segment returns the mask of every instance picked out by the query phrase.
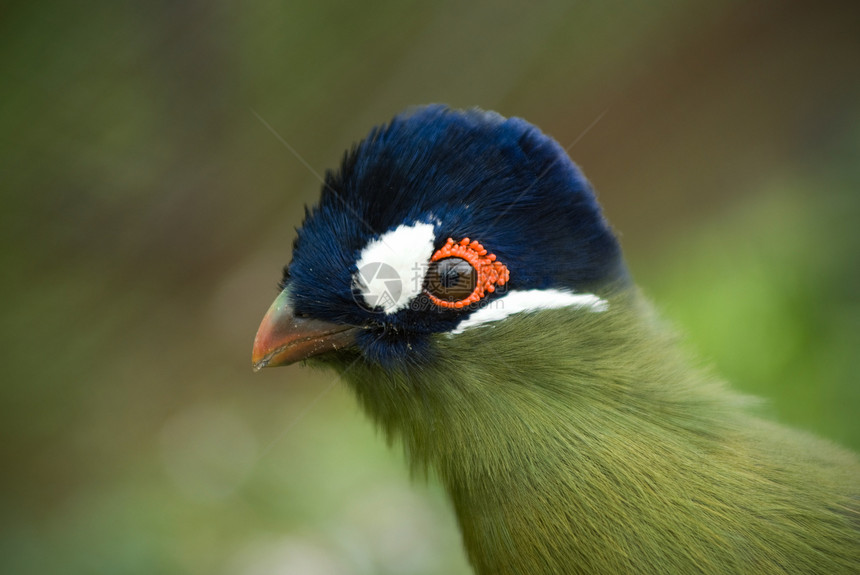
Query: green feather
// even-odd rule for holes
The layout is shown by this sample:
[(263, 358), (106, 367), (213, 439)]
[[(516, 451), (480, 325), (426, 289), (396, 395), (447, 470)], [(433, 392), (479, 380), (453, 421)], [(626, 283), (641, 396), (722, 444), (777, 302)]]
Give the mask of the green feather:
[(763, 420), (755, 411), (757, 402), (734, 392), (686, 354), (672, 330), (662, 323), (639, 294), (628, 291), (611, 296), (608, 312), (566, 308), (518, 315), (453, 336), (441, 334), (434, 338), (435, 361), (392, 371), (353, 357), (333, 354), (323, 361), (339, 370), (366, 410), (391, 440), (401, 440), (415, 472), (436, 472), (451, 496), (471, 564), (479, 574), (760, 573), (860, 573), (860, 464), (854, 455), (823, 440)]

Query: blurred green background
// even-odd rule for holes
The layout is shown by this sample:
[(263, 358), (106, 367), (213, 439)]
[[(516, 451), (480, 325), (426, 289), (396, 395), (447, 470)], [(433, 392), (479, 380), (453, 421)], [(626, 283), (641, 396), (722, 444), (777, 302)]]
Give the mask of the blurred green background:
[(251, 374), (250, 347), (258, 323), (273, 297), (304, 204), (315, 202), (320, 182), (257, 117), (257, 113), (319, 173), (337, 164), (343, 149), (407, 105), (439, 101), (462, 107), (476, 105), (529, 119), (567, 146), (581, 137), (570, 152), (595, 185), (640, 284), (700, 354), (738, 388), (768, 398), (770, 416), (860, 449), (860, 297), (860, 34), (860, 11), (849, 2), (538, 2), (529, 4), (389, 2), (255, 2), (12, 3), (0, 9), (0, 158), (2, 302), (2, 476), (0, 570), (4, 573), (423, 574), (467, 572), (452, 514), (435, 482), (411, 484), (399, 450), (388, 448), (332, 374), (293, 367)]

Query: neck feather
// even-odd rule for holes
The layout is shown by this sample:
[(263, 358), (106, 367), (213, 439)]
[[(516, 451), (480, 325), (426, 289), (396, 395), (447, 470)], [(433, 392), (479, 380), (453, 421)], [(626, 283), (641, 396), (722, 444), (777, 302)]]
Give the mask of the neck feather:
[(591, 443), (606, 445), (614, 434), (624, 436), (630, 431), (651, 436), (674, 435), (681, 429), (690, 441), (705, 444), (732, 425), (733, 415), (746, 400), (732, 393), (704, 371), (692, 367), (672, 332), (658, 321), (645, 302), (630, 292), (611, 298), (608, 311), (600, 312), (571, 308), (518, 315), (453, 336), (438, 335), (434, 342), (435, 353), (432, 363), (391, 371), (359, 363), (347, 368), (344, 375), (364, 407), (392, 439), (402, 439), (410, 462), (417, 468), (431, 466), (444, 477), (469, 476), (480, 470), (491, 473), (508, 471), (528, 458), (586, 448)]

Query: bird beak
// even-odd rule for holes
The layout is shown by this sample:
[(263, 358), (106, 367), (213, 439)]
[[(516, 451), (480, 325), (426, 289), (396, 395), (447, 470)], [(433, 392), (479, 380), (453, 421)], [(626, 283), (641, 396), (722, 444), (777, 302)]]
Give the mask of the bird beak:
[(310, 318), (296, 317), (288, 301), (287, 294), (285, 290), (274, 301), (262, 321), (255, 338), (252, 355), (253, 370), (258, 371), (265, 367), (272, 367), (286, 365), (329, 351), (345, 348), (354, 344), (356, 334), (360, 328), (348, 325), (336, 324)]

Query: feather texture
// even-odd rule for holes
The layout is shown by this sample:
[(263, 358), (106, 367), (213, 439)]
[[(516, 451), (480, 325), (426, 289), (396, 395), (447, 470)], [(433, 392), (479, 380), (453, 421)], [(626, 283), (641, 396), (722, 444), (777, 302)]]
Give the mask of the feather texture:
[[(755, 400), (736, 394), (690, 357), (631, 282), (616, 241), (585, 178), (557, 143), (523, 120), (477, 110), (461, 112), (431, 105), (399, 116), (371, 134), (346, 156), (338, 173), (328, 173), (320, 203), (308, 211), (283, 280), (284, 291), (265, 318), (254, 346), (256, 368), (309, 358), (309, 363), (336, 368), (391, 442), (400, 441), (416, 474), (436, 473), (451, 496), (470, 560), (479, 574), (860, 574), (860, 465), (856, 456), (827, 442), (767, 421), (758, 415)], [(432, 253), (451, 239), (473, 238), (495, 254), (511, 273), (505, 289), (486, 294), (483, 309), (433, 306), (421, 286), (410, 286), (408, 305), (395, 298), (393, 305), (366, 305), (382, 295), (391, 278), (353, 293), (358, 264), (365, 266), (394, 230), (421, 230), (419, 251), (398, 247), (398, 253)], [(400, 275), (412, 259), (397, 256)]]
[(574, 308), (516, 315), (494, 325), (467, 331), (457, 338), (436, 338), (437, 360), (430, 365), (393, 371), (361, 362), (347, 369), (348, 363), (335, 361), (361, 403), (391, 440), (400, 439), (416, 472), (435, 470), (451, 495), (469, 556), (478, 574), (760, 573), (855, 574), (860, 566), (860, 465), (854, 455), (817, 438), (770, 423), (754, 415), (756, 402), (733, 392), (707, 371), (695, 366), (637, 293), (630, 291), (611, 298), (608, 312), (597, 314)]

